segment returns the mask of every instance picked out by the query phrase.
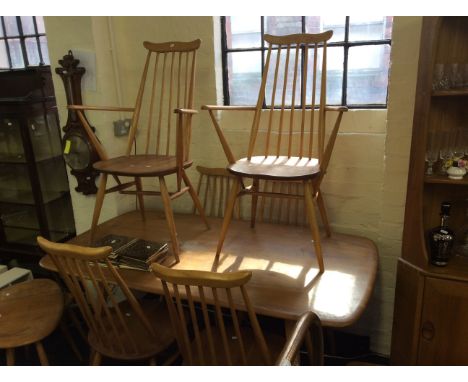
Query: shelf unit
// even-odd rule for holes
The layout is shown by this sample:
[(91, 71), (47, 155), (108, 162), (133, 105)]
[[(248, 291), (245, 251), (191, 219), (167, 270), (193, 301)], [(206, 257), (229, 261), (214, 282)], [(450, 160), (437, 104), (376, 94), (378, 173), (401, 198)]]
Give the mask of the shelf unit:
[(402, 255), (398, 262), (392, 339), (391, 362), (396, 365), (468, 365), (468, 265), (468, 258), (453, 256), (446, 267), (438, 267), (430, 264), (427, 242), (427, 232), (441, 223), (439, 214), (441, 202), (452, 201), (452, 212), (449, 225), (456, 231), (464, 222), (464, 215), (468, 193), (468, 179), (454, 180), (439, 175), (425, 176), (425, 153), (429, 132), (434, 130), (447, 133), (461, 125), (468, 126), (468, 89), (455, 89), (440, 91), (432, 91), (433, 68), (437, 63), (448, 64), (455, 63), (468, 64), (468, 17), (424, 17), (422, 30), (410, 160), (403, 238)]
[(63, 158), (59, 124), (49, 66), (28, 70), (0, 72), (0, 83), (7, 85), (0, 88), (0, 254), (16, 257), (17, 254), (42, 255), (36, 243), (36, 236), (41, 235), (55, 241), (65, 241), (75, 236), (74, 220), (66, 170)]

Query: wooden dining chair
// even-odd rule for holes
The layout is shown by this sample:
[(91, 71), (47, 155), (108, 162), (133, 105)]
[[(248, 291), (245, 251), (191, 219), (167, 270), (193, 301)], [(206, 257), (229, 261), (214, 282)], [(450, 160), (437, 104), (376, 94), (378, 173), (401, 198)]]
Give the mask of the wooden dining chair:
[[(204, 223), (209, 228), (202, 206), (185, 170), (193, 164), (189, 156), (191, 140), (191, 117), (198, 112), (193, 108), (196, 56), (200, 43), (200, 39), (189, 42), (142, 43), (147, 51), (146, 59), (135, 106), (134, 108), (85, 106), (81, 105), (68, 105), (69, 109), (75, 110), (101, 160), (93, 164), (95, 169), (101, 173), (92, 222), (90, 240), (93, 242), (105, 194), (113, 192), (136, 195), (143, 220), (145, 219), (144, 208), (144, 195), (161, 195), (170, 234), (173, 252), (179, 262), (179, 246), (173, 213), (170, 205), (171, 201), (188, 191)], [(129, 134), (126, 152), (123, 156), (112, 158), (108, 156), (103, 146), (95, 136), (83, 112), (85, 110), (132, 112), (132, 123)], [(159, 180), (159, 191), (143, 190), (142, 178), (155, 177)], [(137, 131), (144, 133), (144, 148), (142, 154), (131, 154), (135, 143)], [(168, 192), (165, 178), (174, 173), (177, 178), (176, 191)], [(108, 174), (115, 179), (117, 185), (107, 188)], [(122, 183), (120, 177), (131, 177), (132, 181)], [(186, 186), (182, 188), (182, 180)], [(135, 186), (134, 190), (128, 189)]]
[[(201, 200), (202, 205), (206, 215), (214, 217), (223, 217), (228, 201), (228, 195), (235, 178), (235, 176), (230, 173), (224, 168), (214, 168), (201, 166), (197, 166), (196, 168), (199, 175), (199, 179), (197, 187), (197, 193)], [(242, 219), (242, 207), (240, 199), (233, 212), (235, 219)], [(194, 205), (193, 210), (194, 215), (197, 211)]]
[[(68, 244), (50, 242), (42, 237), (37, 237), (38, 244), (51, 258), (64, 282), (78, 305), (88, 330), (88, 342), (92, 350), (91, 365), (100, 365), (103, 356), (115, 359), (127, 361), (149, 360), (151, 365), (156, 363), (156, 356), (166, 350), (175, 340), (167, 309), (164, 303), (158, 303), (153, 300), (139, 302), (135, 297), (107, 256), (112, 252), (112, 247), (91, 248)], [(115, 286), (119, 287), (126, 299), (119, 303), (114, 294)]]
[[(323, 343), (320, 320), (314, 313), (310, 312), (301, 317), (292, 333), (291, 338), (286, 342), (283, 336), (271, 333), (265, 334), (262, 330), (245, 287), (253, 274), (249, 271), (240, 271), (229, 273), (220, 273), (190, 270), (175, 270), (155, 263), (151, 265), (154, 275), (161, 280), (178, 345), (186, 365), (272, 365), (290, 359), (295, 359), (301, 346), (305, 343), (312, 363), (318, 365), (323, 363)], [(248, 319), (244, 320), (242, 314), (246, 312)], [(183, 300), (188, 301), (184, 305)]]
[[(316, 219), (314, 205), (318, 206), (327, 235), (331, 234), (323, 198), (319, 188), (328, 166), (343, 114), (348, 109), (344, 106), (332, 107), (326, 105), (327, 65), (327, 42), (332, 36), (332, 30), (318, 34), (298, 34), (282, 36), (265, 35), (264, 39), (268, 46), (258, 100), (256, 106), (202, 106), (208, 111), (229, 163), (228, 170), (238, 178), (232, 186), (217, 249), (217, 255), (220, 255), (237, 197), (248, 194), (252, 196), (251, 226), (255, 226), (258, 196), (298, 198), (305, 200), (307, 215), (311, 230), (320, 271), (324, 271), (323, 259), (319, 231)], [(253, 120), (246, 158), (236, 160), (213, 113), (218, 110), (254, 111)], [(304, 194), (285, 194), (281, 192), (262, 191), (258, 188), (260, 180), (275, 180), (283, 182), (302, 182)], [(326, 116), (330, 111), (337, 112), (336, 120), (327, 140), (326, 123)], [(252, 179), (252, 185), (247, 187), (242, 181), (247, 178)]]

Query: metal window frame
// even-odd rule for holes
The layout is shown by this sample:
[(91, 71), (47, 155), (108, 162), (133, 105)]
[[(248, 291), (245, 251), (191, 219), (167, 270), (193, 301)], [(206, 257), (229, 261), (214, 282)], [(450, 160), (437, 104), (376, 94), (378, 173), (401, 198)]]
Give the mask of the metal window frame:
[[(366, 46), (387, 45), (391, 47), (392, 39), (352, 41), (349, 41), (350, 16), (346, 16), (345, 21), (345, 32), (344, 41), (334, 42), (327, 43), (327, 47), (343, 47), (344, 51), (343, 64), (342, 97), (340, 106), (346, 106), (351, 109), (386, 109), (388, 105), (388, 84), (387, 91), (386, 102), (381, 104), (347, 104), (348, 63), (349, 48), (359, 46)], [(264, 42), (264, 16), (260, 16), (260, 20), (261, 46), (252, 48), (227, 48), (226, 16), (220, 16), (221, 32), (222, 66), (224, 105), (231, 105), (229, 89), (228, 58), (229, 53), (258, 51), (262, 54), (262, 63), (264, 63), (264, 57), (266, 49)], [(306, 21), (306, 16), (301, 16), (301, 27), (302, 33), (305, 33)], [(263, 76), (264, 64), (261, 67), (261, 75)], [(263, 108), (267, 107), (264, 102)], [(301, 72), (303, 66), (301, 64)]]
[[(2, 28), (3, 35), (0, 40), (5, 42), (6, 51), (9, 67), (10, 68), (0, 68), (0, 70), (5, 71), (18, 70), (22, 70), (33, 67), (43, 66), (47, 66), (44, 62), (43, 58), (43, 54), (40, 42), (40, 37), (46, 36), (46, 33), (39, 33), (38, 31), (36, 17), (38, 16), (33, 16), (34, 34), (24, 34), (22, 25), (21, 16), (16, 16), (16, 20), (18, 31), (18, 36), (7, 36), (5, 24), (4, 20), (4, 16), (0, 16), (0, 28)], [(13, 39), (19, 39), (23, 57), (23, 63), (24, 67), (18, 68), (13, 68), (8, 40), (12, 40)], [(38, 50), (39, 56), (39, 65), (30, 65), (27, 53), (26, 45), (25, 40), (28, 38), (36, 38), (36, 42)]]

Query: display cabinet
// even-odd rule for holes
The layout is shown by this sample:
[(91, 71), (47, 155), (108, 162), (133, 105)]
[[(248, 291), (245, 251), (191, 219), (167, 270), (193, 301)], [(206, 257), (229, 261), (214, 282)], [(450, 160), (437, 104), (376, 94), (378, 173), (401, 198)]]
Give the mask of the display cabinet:
[(36, 236), (41, 235), (55, 241), (63, 241), (75, 236), (74, 220), (66, 170), (62, 154), (62, 147), (57, 112), (49, 67), (0, 73), (0, 138), (0, 251), (5, 254), (23, 253), (28, 254), (40, 254), (36, 241)]
[(468, 193), (468, 178), (450, 179), (444, 172), (450, 159), (467, 158), (468, 118), (468, 17), (424, 17), (422, 28), (417, 88), (416, 93), (403, 239), (402, 255), (398, 262), (392, 339), (391, 362), (397, 365), (468, 365), (468, 257), (452, 254), (446, 266), (438, 267), (430, 263), (430, 249), (428, 245), (428, 232), (439, 225), (440, 220), (439, 213), (442, 201), (452, 203), (449, 227), (456, 232), (465, 224)]

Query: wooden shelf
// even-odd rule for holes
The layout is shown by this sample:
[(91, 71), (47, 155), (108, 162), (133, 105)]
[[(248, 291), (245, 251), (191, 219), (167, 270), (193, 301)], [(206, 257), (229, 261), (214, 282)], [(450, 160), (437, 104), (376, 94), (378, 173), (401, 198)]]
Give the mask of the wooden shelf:
[(468, 176), (466, 176), (462, 179), (460, 180), (456, 180), (450, 179), (446, 176), (442, 175), (425, 175), (424, 180), (425, 183), (438, 184), (443, 184), (464, 185), (468, 185)]
[(437, 90), (432, 92), (432, 96), (435, 97), (439, 97), (458, 96), (468, 96), (468, 88), (461, 88), (459, 89)]

